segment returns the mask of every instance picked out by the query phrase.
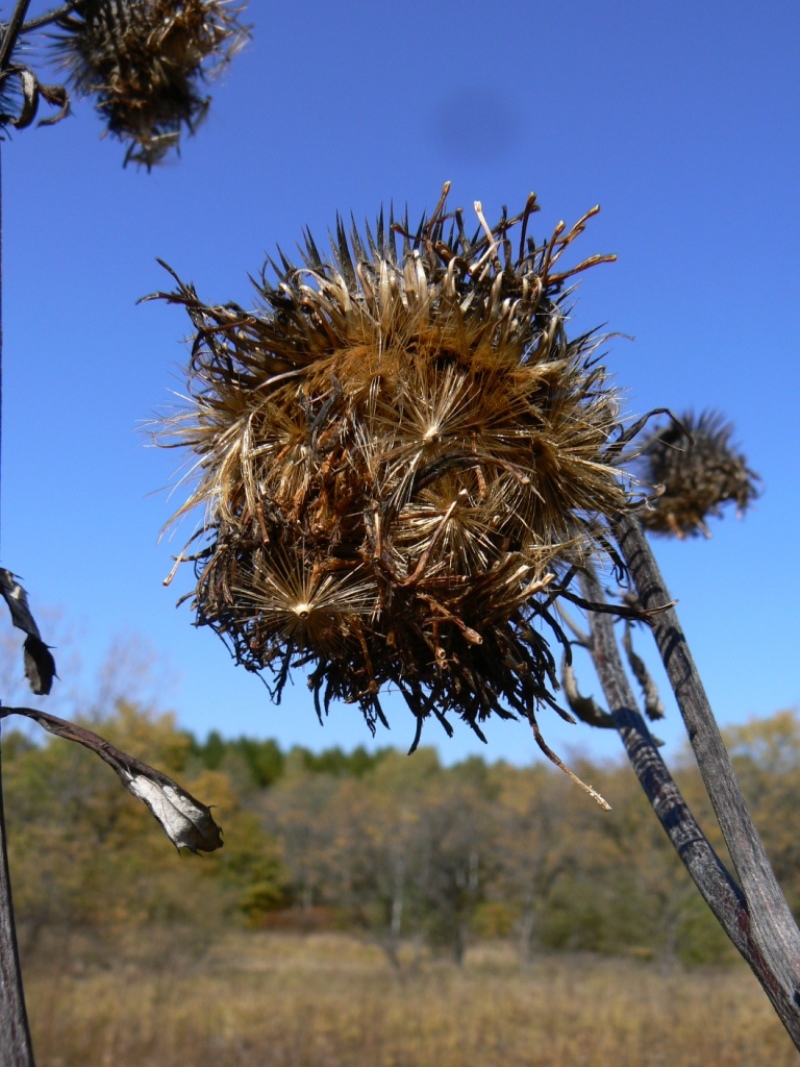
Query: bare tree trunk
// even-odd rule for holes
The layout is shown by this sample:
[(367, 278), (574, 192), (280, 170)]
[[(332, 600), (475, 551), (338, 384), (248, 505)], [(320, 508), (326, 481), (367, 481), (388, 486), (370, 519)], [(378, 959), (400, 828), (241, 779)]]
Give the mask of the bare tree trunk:
[(390, 938), (395, 945), (399, 944), (402, 931), (405, 891), (405, 862), (401, 859), (395, 864), (394, 873), (390, 923)]
[(399, 954), (403, 920), (405, 889), (405, 864), (402, 859), (394, 865), (390, 916), (386, 938), (381, 943), (394, 970), (398, 974), (402, 972)]
[(524, 903), (522, 917), (519, 926), (519, 936), (518, 943), (520, 966), (523, 971), (530, 971), (532, 964), (532, 942), (536, 928), (537, 909), (534, 897), (530, 893)]

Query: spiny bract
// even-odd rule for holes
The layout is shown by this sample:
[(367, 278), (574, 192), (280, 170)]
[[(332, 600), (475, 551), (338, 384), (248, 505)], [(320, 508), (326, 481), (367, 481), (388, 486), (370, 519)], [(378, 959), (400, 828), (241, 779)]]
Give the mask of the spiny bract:
[(208, 110), (209, 99), (197, 89), (200, 82), (215, 74), (245, 43), (250, 32), (236, 20), (244, 7), (230, 8), (227, 0), (81, 0), (58, 21), (63, 32), (56, 41), (62, 63), (70, 70), (75, 90), (84, 95), (96, 95), (109, 132), (130, 144), (125, 159), (151, 167), (178, 144), (182, 125), (192, 132)]
[(568, 230), (562, 223), (542, 246), (526, 235), (537, 207), (533, 194), (521, 214), (489, 227), (477, 202), (479, 230), (468, 237), (461, 211), (446, 214), (447, 184), (433, 214), (411, 233), (406, 220), (347, 234), (340, 220), (328, 261), (306, 233), (302, 267), (268, 262), (258, 284), (259, 310), (204, 305), (189, 284), (156, 296), (185, 306), (196, 330), (188, 376), (189, 405), (160, 426), (160, 442), (191, 450), (198, 484), (178, 515), (200, 504), (206, 510), (196, 549), (181, 556), (196, 563), (196, 623), (213, 627), (246, 669), (271, 672), (273, 697), (278, 700), (292, 668), (307, 666), (318, 715), (336, 698), (359, 704), (371, 728), (384, 718), (378, 695), (388, 687), (400, 691), (417, 720), (415, 745), (424, 719), (432, 714), (451, 732), (447, 714), (460, 714), (475, 730), (490, 713), (532, 721), (538, 701), (555, 705), (555, 662), (542, 630), (567, 643), (550, 607), (576, 572), (608, 552), (603, 517), (631, 506), (621, 471), (618, 400), (595, 358), (597, 335), (567, 338), (566, 282), (580, 270), (615, 257), (595, 256), (568, 270), (558, 262), (596, 208)]
[(734, 501), (739, 515), (743, 514), (759, 494), (757, 483), (760, 477), (747, 466), (746, 458), (731, 443), (733, 428), (718, 413), (707, 411), (696, 416), (691, 412), (653, 432), (641, 446), (640, 477), (644, 484), (659, 488), (659, 493), (652, 497), (648, 507), (639, 512), (639, 518), (645, 528), (656, 533), (684, 538), (701, 534), (711, 537), (705, 519), (719, 514), (723, 504)]

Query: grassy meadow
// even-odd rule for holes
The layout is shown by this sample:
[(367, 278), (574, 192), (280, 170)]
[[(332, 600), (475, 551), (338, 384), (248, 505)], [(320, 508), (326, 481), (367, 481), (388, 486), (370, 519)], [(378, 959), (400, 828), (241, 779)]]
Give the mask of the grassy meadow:
[[(204, 858), (179, 855), (162, 836), (144, 807), (121, 790), (106, 766), (56, 739), (36, 747), (22, 734), (3, 737), (4, 783), (12, 873), (27, 997), (38, 1067), (644, 1067), (788, 1067), (798, 1056), (756, 980), (730, 949), (667, 843), (627, 765), (579, 766), (582, 775), (614, 800), (613, 813), (601, 814), (557, 769), (471, 762), (443, 768), (434, 750), (420, 749), (411, 760), (398, 753), (283, 753), (272, 742), (197, 740), (178, 731), (171, 719), (123, 703), (102, 728), (120, 748), (142, 752), (214, 804), (226, 833), (225, 848)], [(800, 882), (794, 814), (800, 789), (800, 716), (783, 713), (727, 735), (789, 899), (800, 915)], [(376, 942), (400, 930), (402, 954), (399, 972)], [(534, 965), (521, 969), (518, 938), (527, 930)], [(686, 795), (699, 796), (703, 785), (686, 771)], [(464, 967), (455, 963), (466, 940)]]
[(69, 943), (39, 949), (27, 964), (28, 1003), (38, 1067), (442, 1067), (738, 1067), (795, 1065), (798, 1056), (753, 977), (743, 966), (684, 969), (647, 961), (561, 953), (539, 959), (528, 972), (522, 972), (510, 944), (485, 941), (468, 952), (464, 967), (425, 955), (415, 970), (396, 975), (379, 948), (346, 934), (264, 932), (224, 935), (202, 948), (149, 934), (144, 944), (102, 949), (74, 934)]

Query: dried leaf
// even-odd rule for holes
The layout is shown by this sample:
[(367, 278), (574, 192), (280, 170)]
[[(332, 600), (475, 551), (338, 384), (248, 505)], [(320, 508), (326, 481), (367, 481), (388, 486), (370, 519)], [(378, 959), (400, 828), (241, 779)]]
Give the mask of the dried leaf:
[(26, 128), (32, 124), (37, 115), (40, 99), (44, 99), (48, 104), (60, 108), (56, 114), (39, 121), (38, 126), (54, 125), (70, 113), (69, 95), (64, 87), (57, 85), (47, 85), (40, 83), (36, 75), (30, 68), (21, 66), (12, 66), (0, 74), (0, 84), (10, 76), (18, 79), (21, 98), (17, 116), (5, 114), (0, 117), (0, 122), (6, 121), (18, 129)]
[(26, 590), (17, 582), (15, 574), (6, 569), (0, 569), (0, 591), (8, 606), (11, 614), (13, 625), (30, 635), (40, 637), (38, 627), (29, 609)]
[(37, 624), (29, 608), (27, 594), (11, 571), (0, 568), (0, 593), (7, 603), (14, 626), (23, 630), (27, 635), (23, 648), (24, 670), (32, 691), (37, 695), (46, 695), (50, 693), (53, 680), (57, 675), (55, 661), (47, 645), (42, 641)]
[(574, 671), (564, 656), (561, 667), (562, 673), (562, 688), (570, 709), (577, 718), (590, 725), (597, 727), (615, 729), (616, 725), (613, 717), (598, 704), (593, 697), (585, 697), (579, 692)]
[(29, 126), (33, 121), (36, 115), (39, 100), (38, 83), (35, 75), (30, 69), (22, 67), (20, 68), (12, 68), (11, 72), (18, 75), (23, 99), (22, 107), (17, 118), (11, 120), (13, 125), (19, 129)]
[(47, 645), (34, 635), (29, 634), (24, 643), (24, 669), (32, 692), (37, 695), (48, 695), (51, 691), (53, 679), (57, 677), (55, 661)]
[(40, 95), (51, 105), (59, 108), (58, 112), (50, 117), (39, 120), (37, 126), (48, 126), (55, 125), (71, 113), (69, 95), (64, 87), (59, 85), (49, 85), (39, 84)]

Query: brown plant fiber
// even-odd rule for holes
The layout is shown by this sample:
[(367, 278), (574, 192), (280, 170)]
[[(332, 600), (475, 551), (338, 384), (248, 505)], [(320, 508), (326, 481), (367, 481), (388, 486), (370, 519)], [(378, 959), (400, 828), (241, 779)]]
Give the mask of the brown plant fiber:
[(649, 531), (681, 539), (698, 535), (711, 536), (706, 519), (720, 514), (723, 505), (733, 502), (740, 517), (759, 495), (759, 476), (748, 467), (746, 459), (732, 444), (733, 427), (716, 412), (706, 411), (697, 416), (690, 412), (675, 421), (656, 429), (641, 445), (641, 478), (644, 483), (659, 489), (639, 515), (642, 525)]
[(179, 515), (200, 504), (206, 511), (191, 554), (196, 570), (194, 608), (198, 625), (210, 625), (227, 643), (236, 661), (254, 672), (269, 671), (273, 697), (278, 701), (292, 669), (305, 666), (319, 715), (338, 699), (358, 704), (371, 727), (384, 718), (379, 696), (388, 686), (401, 692), (417, 720), (416, 745), (424, 718), (435, 715), (450, 733), (449, 714), (458, 713), (475, 731), (489, 714), (533, 720), (537, 702), (555, 706), (556, 670), (548, 639), (567, 642), (549, 607), (579, 569), (608, 553), (603, 516), (628, 508), (630, 498), (621, 472), (618, 400), (596, 358), (597, 335), (567, 338), (567, 281), (581, 270), (614, 257), (596, 256), (563, 271), (559, 260), (597, 209), (539, 246), (526, 233), (537, 204), (531, 195), (522, 214), (489, 227), (477, 202), (478, 232), (468, 237), (461, 212), (446, 214), (447, 185), (436, 208), (415, 232), (395, 220), (348, 234), (339, 221), (328, 261), (307, 233), (299, 269), (281, 255), (275, 284), (260, 276), (258, 310), (205, 305), (189, 284), (158, 296), (185, 306), (196, 331), (188, 373), (189, 406), (161, 426), (160, 441), (189, 450), (199, 480)]
[(201, 90), (204, 81), (211, 77), (245, 44), (250, 32), (236, 20), (244, 7), (232, 8), (227, 0), (82, 0), (58, 22), (63, 31), (56, 41), (62, 63), (71, 71), (73, 87), (82, 95), (96, 95), (109, 133), (130, 144), (125, 160), (141, 163), (149, 168), (163, 158), (169, 149), (177, 146), (183, 125), (191, 134), (205, 115), (210, 101)]

